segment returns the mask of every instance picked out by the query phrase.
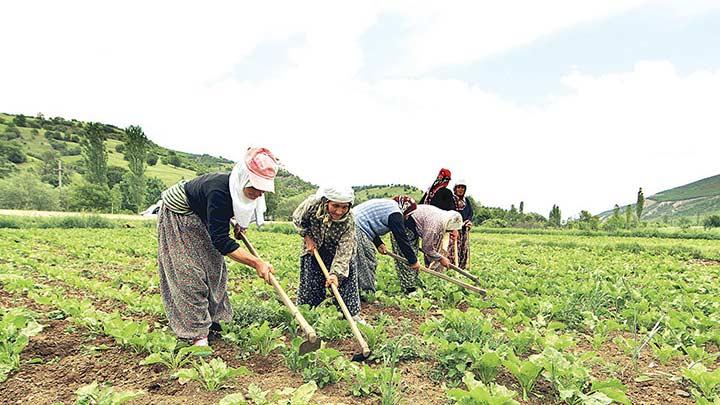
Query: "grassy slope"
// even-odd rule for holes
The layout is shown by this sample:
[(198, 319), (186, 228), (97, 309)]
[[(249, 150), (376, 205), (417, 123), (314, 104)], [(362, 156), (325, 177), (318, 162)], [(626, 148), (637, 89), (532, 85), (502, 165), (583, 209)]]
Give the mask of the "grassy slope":
[[(656, 220), (665, 218), (674, 219), (685, 217), (696, 219), (698, 215), (703, 218), (715, 214), (720, 214), (720, 174), (678, 187), (662, 191), (647, 198), (642, 220)], [(612, 215), (612, 209), (599, 214), (601, 218), (606, 218)], [(620, 210), (624, 214), (624, 205)], [(636, 204), (632, 204), (633, 210)]]
[(720, 195), (720, 175), (717, 175), (678, 187), (660, 192), (648, 198), (659, 202), (684, 200), (701, 197), (708, 197)]
[(381, 185), (356, 191), (356, 205), (370, 199), (377, 198), (388, 198), (397, 195), (409, 195), (418, 200), (422, 197), (423, 191), (413, 186), (393, 185)]
[[(23, 151), (28, 155), (28, 162), (18, 165), (18, 169), (25, 170), (41, 166), (43, 162), (39, 159), (44, 153), (54, 150), (49, 142), (45, 137), (46, 129), (37, 129), (37, 135), (34, 135), (32, 128), (18, 127), (21, 134), (21, 138), (16, 140), (22, 144)], [(190, 169), (172, 166), (162, 163), (162, 158), (153, 166), (147, 166), (146, 171), (146, 176), (151, 177), (158, 177), (167, 185), (171, 185), (181, 179), (189, 179), (196, 176), (196, 172)], [(106, 140), (106, 149), (108, 153), (108, 166), (116, 166), (128, 168), (128, 162), (123, 159), (123, 154), (116, 152), (115, 147), (123, 142), (113, 139)], [(82, 157), (77, 155), (75, 156), (62, 156), (63, 162), (78, 165)], [(0, 124), (0, 133), (4, 132), (12, 117), (5, 114), (0, 114), (0, 118), (4, 119), (7, 124)], [(63, 143), (69, 148), (74, 148), (79, 146), (78, 144), (64, 141), (57, 141)]]

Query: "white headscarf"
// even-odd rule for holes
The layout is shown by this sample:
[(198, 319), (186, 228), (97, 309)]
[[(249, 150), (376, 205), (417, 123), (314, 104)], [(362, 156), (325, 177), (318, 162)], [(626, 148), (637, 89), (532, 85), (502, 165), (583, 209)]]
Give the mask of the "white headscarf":
[(248, 228), (249, 224), (254, 220), (259, 227), (264, 223), (264, 214), (266, 210), (266, 205), (264, 195), (254, 200), (247, 198), (242, 190), (250, 185), (250, 178), (244, 161), (240, 161), (234, 166), (229, 179), (229, 185), (235, 219), (242, 228)]
[(443, 222), (445, 225), (445, 231), (461, 230), (463, 222), (462, 217), (460, 213), (456, 211), (443, 211)]
[(341, 203), (348, 203), (353, 204), (355, 195), (352, 187), (346, 186), (325, 186), (318, 189), (316, 196), (319, 200), (322, 197), (324, 197), (331, 201)]

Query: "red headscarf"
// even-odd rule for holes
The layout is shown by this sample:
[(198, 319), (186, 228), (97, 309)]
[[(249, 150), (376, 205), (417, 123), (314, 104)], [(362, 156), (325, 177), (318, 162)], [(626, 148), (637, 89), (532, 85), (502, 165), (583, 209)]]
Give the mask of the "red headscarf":
[(422, 203), (428, 204), (432, 199), (435, 193), (440, 189), (447, 186), (451, 180), (451, 173), (449, 169), (442, 168), (438, 174), (437, 178), (433, 183), (424, 197)]

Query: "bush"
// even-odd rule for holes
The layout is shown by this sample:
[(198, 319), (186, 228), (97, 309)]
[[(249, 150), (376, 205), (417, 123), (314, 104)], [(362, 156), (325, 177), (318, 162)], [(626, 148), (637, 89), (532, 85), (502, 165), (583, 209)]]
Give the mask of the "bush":
[(707, 229), (720, 227), (720, 215), (712, 215), (704, 220), (704, 227)]
[(115, 150), (116, 152), (120, 153), (124, 153), (125, 149), (125, 145), (121, 143), (121, 144), (116, 145)]
[(8, 209), (37, 210), (55, 210), (59, 209), (59, 191), (47, 184), (42, 182), (36, 174), (29, 172), (23, 172), (0, 181), (0, 207)]
[(74, 211), (110, 212), (112, 203), (110, 190), (106, 184), (93, 184), (83, 181), (73, 184), (70, 188), (70, 195), (69, 208)]
[(146, 162), (148, 165), (153, 166), (157, 164), (158, 160), (158, 156), (157, 154), (153, 152), (149, 152), (147, 155)]
[(504, 228), (508, 226), (508, 224), (505, 220), (497, 218), (490, 218), (492, 219), (485, 220), (481, 225), (485, 227), (500, 228)]
[(171, 165), (176, 167), (180, 167), (182, 166), (182, 162), (180, 158), (176, 155), (173, 154), (163, 158), (163, 162), (168, 165)]
[(22, 151), (21, 147), (15, 143), (4, 143), (0, 145), (0, 156), (3, 156), (9, 161), (16, 164), (23, 163), (27, 161), (27, 157)]

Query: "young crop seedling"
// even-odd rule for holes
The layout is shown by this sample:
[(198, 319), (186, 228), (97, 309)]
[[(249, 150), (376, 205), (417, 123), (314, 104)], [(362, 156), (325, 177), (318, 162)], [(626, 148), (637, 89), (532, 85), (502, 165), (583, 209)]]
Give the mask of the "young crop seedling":
[(491, 383), (487, 384), (480, 381), (476, 381), (472, 373), (466, 372), (462, 380), (468, 390), (464, 390), (459, 388), (450, 389), (447, 394), (454, 404), (463, 405), (518, 405), (519, 403), (513, 399), (517, 393), (501, 385)]
[(77, 396), (75, 404), (78, 405), (120, 405), (145, 395), (143, 391), (117, 391), (111, 386), (104, 386), (100, 387), (96, 380), (92, 383), (81, 387), (77, 389), (76, 394)]
[(210, 346), (187, 346), (177, 350), (157, 352), (151, 354), (142, 361), (140, 365), (145, 365), (162, 364), (170, 370), (175, 371), (184, 366), (192, 361), (194, 356), (207, 356), (211, 354), (212, 350)]
[(515, 377), (522, 389), (522, 394), (523, 400), (528, 400), (528, 395), (532, 390), (543, 368), (536, 357), (531, 356), (531, 359), (527, 360), (521, 360), (516, 357), (514, 353), (510, 353), (503, 364), (511, 373)]
[(173, 377), (177, 377), (181, 385), (191, 381), (196, 381), (200, 383), (209, 391), (216, 391), (225, 386), (231, 379), (250, 374), (250, 371), (244, 367), (233, 368), (228, 366), (221, 358), (214, 358), (208, 362), (201, 358), (199, 362), (193, 362), (193, 368), (187, 368), (181, 369), (174, 373)]

